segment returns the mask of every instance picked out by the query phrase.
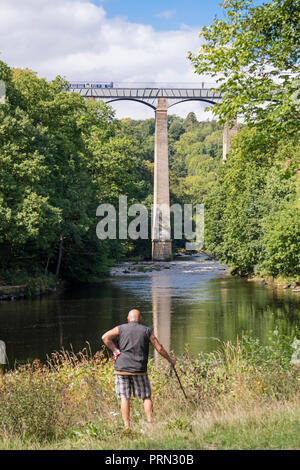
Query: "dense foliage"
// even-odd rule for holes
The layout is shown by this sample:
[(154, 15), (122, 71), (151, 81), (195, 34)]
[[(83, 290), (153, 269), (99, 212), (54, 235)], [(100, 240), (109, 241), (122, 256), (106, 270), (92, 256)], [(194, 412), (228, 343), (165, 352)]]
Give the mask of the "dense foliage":
[(298, 132), (298, 126), (300, 97), (299, 84), (299, 58), (300, 42), (299, 25), (300, 13), (298, 0), (272, 0), (255, 7), (253, 0), (225, 0), (221, 5), (224, 9), (224, 14), (222, 20), (216, 18), (210, 26), (202, 28), (200, 35), (203, 41), (198, 55), (189, 55), (198, 73), (206, 73), (217, 79), (218, 86), (224, 98), (220, 103), (215, 106), (215, 110), (222, 120), (230, 120), (241, 114), (247, 121), (264, 128), (268, 125), (269, 131), (272, 135)]
[[(208, 193), (212, 184), (216, 179), (216, 172), (222, 156), (222, 127), (215, 122), (198, 122), (195, 114), (191, 111), (185, 119), (174, 115), (168, 115), (169, 161), (170, 191), (170, 199), (171, 205), (177, 203), (181, 204), (188, 203), (198, 204), (203, 202), (204, 195)], [(122, 120), (119, 124), (119, 132), (132, 140), (140, 159), (144, 166), (144, 193), (141, 201), (147, 206), (149, 213), (149, 219), (148, 226), (151, 227), (151, 205), (153, 201), (154, 144), (155, 120), (151, 119), (138, 122), (128, 118)], [(148, 241), (138, 240), (133, 243), (128, 240), (126, 244), (127, 252), (143, 258), (151, 257), (151, 245)], [(173, 252), (185, 246), (185, 240), (173, 240)], [(171, 224), (174, 222), (171, 217)]]
[[(50, 83), (38, 78), (29, 70), (12, 69), (0, 62), (0, 78), (5, 81), (7, 90), (6, 103), (0, 106), (0, 206), (1, 218), (0, 229), (1, 283), (28, 283), (28, 276), (44, 284), (44, 275), (60, 277), (64, 279), (83, 281), (96, 280), (104, 274), (112, 260), (130, 256), (149, 258), (151, 254), (151, 240), (98, 240), (96, 233), (97, 222), (96, 209), (100, 203), (111, 203), (118, 210), (118, 196), (127, 196), (129, 205), (137, 202), (145, 204), (149, 210), (149, 229), (153, 191), (154, 119), (135, 121), (130, 119), (116, 120), (110, 107), (102, 103), (85, 100), (77, 94), (64, 92), (65, 82), (59, 77)], [(190, 113), (185, 120), (174, 116), (169, 116), (171, 185), (172, 202), (190, 201), (191, 194), (196, 198), (206, 193), (212, 180), (221, 154), (221, 130), (216, 123), (198, 123), (194, 114)]]
[(205, 241), (207, 249), (229, 265), (237, 266), (241, 274), (264, 274), (290, 276), (300, 276), (300, 249), (299, 244), (300, 234), (299, 177), (300, 149), (299, 139), (293, 138), (276, 141), (270, 139), (268, 134), (264, 135), (254, 128), (245, 128), (238, 135), (233, 145), (231, 154), (226, 163), (220, 168), (217, 183), (212, 189), (205, 202), (206, 212), (206, 234)]
[(143, 173), (143, 162), (139, 159), (137, 150), (131, 139), (118, 133), (112, 110), (104, 104), (85, 100), (75, 93), (69, 94), (64, 91), (65, 83), (59, 77), (50, 83), (38, 78), (29, 70), (12, 70), (0, 61), (0, 79), (5, 80), (7, 92), (6, 101), (0, 108), (0, 211), (1, 215), (0, 236), (1, 276), (4, 282), (23, 270), (32, 275), (48, 272), (70, 279), (87, 280), (102, 274), (109, 259), (117, 257), (123, 249), (118, 241), (98, 241), (95, 230), (97, 222), (96, 209), (100, 203), (107, 202), (116, 204), (119, 194), (126, 195), (130, 203), (139, 201), (144, 188)]
[[(223, 5), (225, 12), (224, 19), (202, 29), (201, 36), (205, 40), (198, 56), (190, 56), (196, 71), (209, 73), (218, 79), (224, 99), (213, 108), (220, 122), (243, 116), (243, 122), (235, 139), (225, 165), (220, 164), (222, 151), (222, 124), (215, 122), (198, 122), (194, 113), (189, 113), (186, 119), (173, 115), (168, 116), (171, 203), (205, 203), (205, 248), (241, 274), (255, 274), (298, 278), (300, 274), (300, 205), (299, 82), (294, 78), (299, 66), (298, 11), (295, 0), (274, 0), (255, 8), (250, 0), (226, 0)], [(103, 103), (85, 100), (77, 94), (65, 92), (65, 82), (60, 77), (49, 83), (27, 70), (13, 70), (0, 61), (0, 80), (5, 80), (7, 92), (6, 102), (0, 106), (0, 283), (22, 282), (23, 277), (51, 275), (71, 280), (88, 281), (98, 279), (107, 269), (112, 260), (128, 258), (148, 259), (151, 255), (151, 240), (98, 240), (96, 236), (96, 209), (100, 203), (112, 203), (117, 209), (119, 196), (127, 195), (129, 205), (136, 202), (145, 204), (149, 210), (149, 236), (151, 227), (150, 212), (153, 199), (154, 119), (135, 121), (131, 119), (116, 120), (111, 108)], [(184, 246), (184, 241), (174, 240), (173, 250)]]
[(226, 263), (237, 267), (239, 273), (292, 277), (300, 277), (300, 196), (299, 179), (300, 157), (299, 130), (299, 80), (295, 80), (299, 67), (299, 7), (297, 0), (274, 0), (255, 8), (252, 1), (236, 0), (226, 0), (223, 5), (225, 12), (223, 21), (216, 19), (212, 25), (203, 28), (200, 34), (204, 40), (199, 55), (190, 57), (198, 73), (207, 72), (217, 78), (224, 98), (213, 110), (224, 121), (242, 117), (245, 124), (234, 141), (226, 163), (219, 171), (217, 182), (211, 189), (205, 201), (206, 213), (206, 232), (205, 241), (207, 249)]

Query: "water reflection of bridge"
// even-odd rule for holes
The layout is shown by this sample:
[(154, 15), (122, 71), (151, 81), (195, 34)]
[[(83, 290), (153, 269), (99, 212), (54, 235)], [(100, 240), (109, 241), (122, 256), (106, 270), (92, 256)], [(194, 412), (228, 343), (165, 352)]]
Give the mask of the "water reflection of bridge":
[[(153, 322), (153, 330), (154, 334), (167, 351), (170, 352), (171, 342), (171, 297), (172, 299), (169, 275), (152, 276), (152, 300)], [(155, 350), (155, 362), (156, 364), (160, 361), (161, 357)]]

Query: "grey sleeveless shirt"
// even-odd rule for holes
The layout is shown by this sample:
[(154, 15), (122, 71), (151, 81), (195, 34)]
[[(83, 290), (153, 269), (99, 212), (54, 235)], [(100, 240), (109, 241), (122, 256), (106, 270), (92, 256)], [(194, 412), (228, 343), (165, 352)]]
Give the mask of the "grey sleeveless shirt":
[(147, 367), (149, 348), (149, 342), (152, 331), (150, 328), (134, 321), (124, 324), (118, 326), (119, 334), (118, 342), (120, 351), (121, 353), (116, 360), (114, 367), (116, 371), (124, 372), (143, 373), (147, 372)]

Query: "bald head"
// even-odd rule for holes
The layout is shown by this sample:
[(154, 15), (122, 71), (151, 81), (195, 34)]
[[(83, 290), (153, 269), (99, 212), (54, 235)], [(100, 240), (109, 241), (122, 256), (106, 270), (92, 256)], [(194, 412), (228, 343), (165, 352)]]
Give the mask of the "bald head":
[(140, 322), (142, 318), (139, 310), (135, 309), (133, 309), (128, 313), (128, 317), (127, 318), (128, 322), (134, 321), (139, 322)]

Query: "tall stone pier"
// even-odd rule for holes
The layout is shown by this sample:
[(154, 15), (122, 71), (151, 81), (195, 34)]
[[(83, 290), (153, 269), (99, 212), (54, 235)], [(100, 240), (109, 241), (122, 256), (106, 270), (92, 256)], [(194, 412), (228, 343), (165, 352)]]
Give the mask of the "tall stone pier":
[(237, 134), (237, 121), (235, 120), (233, 121), (228, 121), (224, 124), (223, 133), (223, 164), (226, 160), (228, 152), (229, 154), (230, 148), (230, 143), (231, 137)]
[(171, 229), (170, 222), (170, 206), (169, 183), (168, 145), (168, 136), (167, 107), (166, 98), (158, 98), (157, 107), (155, 113), (155, 141), (154, 164), (154, 200), (153, 209), (152, 232), (152, 259), (160, 261), (170, 260), (172, 256)]

